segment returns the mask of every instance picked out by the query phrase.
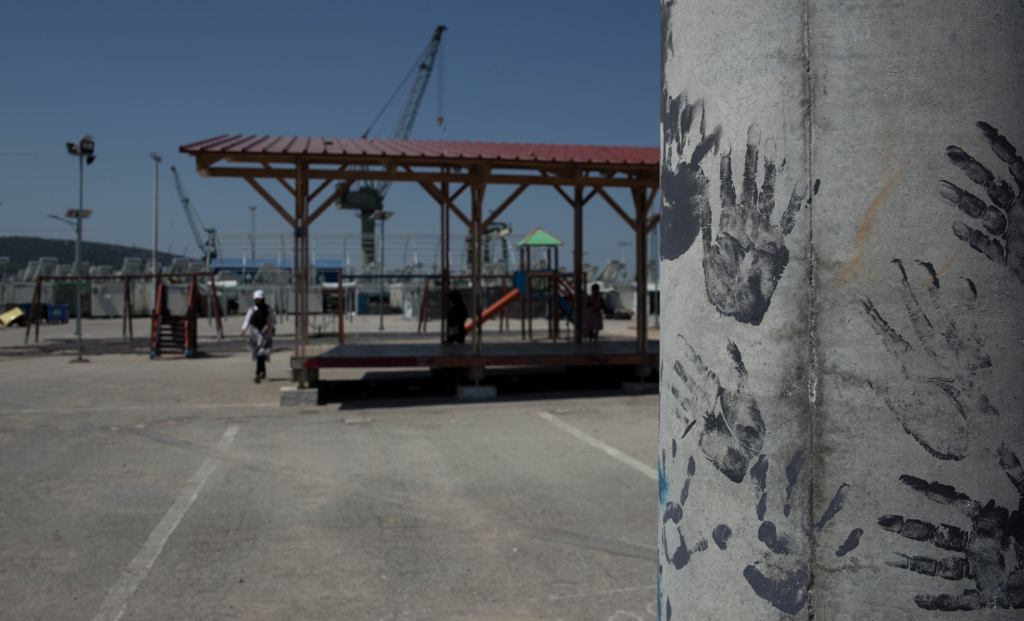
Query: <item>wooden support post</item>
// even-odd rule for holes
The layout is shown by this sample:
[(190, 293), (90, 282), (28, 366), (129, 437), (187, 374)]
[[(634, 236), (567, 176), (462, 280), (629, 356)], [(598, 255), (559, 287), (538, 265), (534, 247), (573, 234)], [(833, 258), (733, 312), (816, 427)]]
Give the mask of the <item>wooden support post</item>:
[(587, 294), (582, 282), (583, 264), (583, 187), (576, 185), (574, 195), (574, 250), (573, 261), (574, 283), (573, 318), (573, 339), (575, 343), (582, 343), (583, 337), (583, 311), (584, 301)]
[(214, 274), (211, 270), (209, 274), (210, 282), (210, 302), (212, 306), (213, 314), (215, 318), (218, 340), (224, 340), (221, 310), (219, 303), (219, 296), (216, 287)]
[(525, 274), (526, 289), (527, 325), (528, 337), (531, 342), (533, 340), (532, 331), (532, 298), (531, 267), (530, 247), (526, 245), (526, 269)]
[[(503, 332), (505, 327), (505, 323), (507, 315), (507, 305), (501, 312), (498, 318), (499, 332)], [(504, 297), (507, 293), (506, 275), (502, 275), (501, 280), (501, 298), (505, 298)]]
[(643, 188), (632, 188), (631, 190), (634, 200), (636, 215), (634, 228), (636, 241), (637, 280), (636, 284), (637, 306), (637, 352), (642, 354), (647, 352), (647, 262), (646, 249), (647, 231), (646, 226), (648, 202), (645, 197)]
[(417, 333), (424, 333), (427, 331), (429, 318), (429, 292), (430, 278), (426, 277), (422, 297)]
[(339, 344), (344, 344), (345, 340), (344, 327), (345, 296), (343, 284), (343, 269), (339, 269), (337, 272), (338, 288), (338, 300)]
[(30, 306), (30, 311), (26, 323), (26, 333), (24, 341), (27, 345), (31, 334), (33, 325), (36, 325), (36, 332), (35, 343), (39, 341), (38, 314), (39, 316), (38, 307), (41, 302), (41, 287), (42, 277), (37, 275), (36, 283), (34, 288), (32, 302)]
[[(521, 302), (521, 336), (522, 340), (526, 340), (526, 310), (525, 312), (527, 296), (526, 296), (524, 291), (520, 298)], [(520, 258), (519, 263), (521, 270), (524, 270), (524, 276), (526, 276), (523, 259), (524, 255), (524, 250), (520, 247)], [(524, 284), (527, 288), (526, 290), (528, 293), (528, 281), (524, 280)], [(515, 286), (514, 281), (512, 286)]]
[(129, 286), (129, 278), (126, 274), (123, 278), (124, 285), (123, 290), (122, 313), (123, 311), (122, 340), (123, 342), (127, 341), (128, 324), (130, 315)]
[(482, 356), (482, 323), (479, 319), (482, 308), (482, 230), (483, 210), (482, 206), (484, 194), (486, 189), (486, 181), (477, 181), (471, 188), (472, 203), (471, 236), (472, 270), (472, 301), (471, 316), (474, 317), (472, 344), (473, 356)]
[[(440, 339), (442, 344), (447, 343), (447, 323), (449, 307), (450, 269), (450, 213), (448, 205), (449, 198), (439, 202), (441, 221), (441, 239), (440, 243), (441, 265), (441, 306), (440, 329)], [(449, 197), (449, 184), (446, 180), (442, 185), (441, 191), (445, 197)], [(443, 167), (444, 172), (448, 172), (448, 166)]]

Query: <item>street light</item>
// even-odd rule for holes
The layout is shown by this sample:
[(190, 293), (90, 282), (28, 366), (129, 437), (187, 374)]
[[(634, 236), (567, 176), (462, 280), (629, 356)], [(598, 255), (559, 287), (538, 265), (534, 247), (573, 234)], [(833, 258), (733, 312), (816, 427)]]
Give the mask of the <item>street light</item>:
[(380, 319), (379, 330), (384, 331), (383, 316), (384, 284), (384, 253), (385, 247), (384, 243), (385, 235), (385, 224), (386, 220), (393, 216), (394, 212), (378, 210), (369, 215), (369, 219), (381, 222), (381, 257), (379, 270), (380, 274), (379, 314)]
[(79, 160), (79, 206), (77, 210), (68, 210), (64, 217), (75, 218), (77, 222), (77, 229), (75, 253), (75, 262), (77, 275), (76, 294), (76, 322), (77, 344), (77, 357), (71, 362), (88, 362), (82, 356), (81, 311), (82, 283), (81, 254), (82, 220), (91, 216), (91, 211), (83, 210), (83, 190), (84, 166), (92, 164), (95, 160), (94, 150), (95, 144), (92, 135), (85, 134), (77, 143), (66, 143), (68, 153), (77, 156)]

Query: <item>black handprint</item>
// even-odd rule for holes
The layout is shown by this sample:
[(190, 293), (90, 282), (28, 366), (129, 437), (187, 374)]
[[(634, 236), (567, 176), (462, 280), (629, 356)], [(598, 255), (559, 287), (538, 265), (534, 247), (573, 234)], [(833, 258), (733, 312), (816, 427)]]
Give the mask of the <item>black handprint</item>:
[(926, 263), (918, 263), (927, 274), (926, 290), (934, 308), (930, 315), (942, 320), (942, 325), (934, 323), (922, 309), (910, 285), (902, 262), (894, 260), (900, 271), (902, 297), (916, 338), (914, 343), (910, 343), (886, 321), (868, 298), (862, 300), (863, 308), (886, 347), (902, 365), (903, 377), (890, 384), (880, 382), (872, 385), (908, 433), (936, 458), (958, 460), (967, 456), (970, 434), (977, 416), (996, 417), (998, 412), (977, 384), (978, 371), (991, 366), (990, 358), (982, 350), (982, 344), (972, 323), (977, 290), (972, 280), (964, 279), (963, 320), (956, 322), (946, 317), (938, 300), (939, 280), (933, 267)]
[(774, 208), (776, 175), (785, 167), (785, 159), (777, 170), (772, 157), (764, 157), (764, 179), (759, 193), (756, 182), (759, 156), (759, 134), (753, 126), (749, 129), (741, 195), (738, 202), (733, 181), (731, 152), (722, 154), (720, 165), (721, 209), (718, 234), (712, 246), (711, 208), (706, 198), (699, 204), (702, 210), (700, 218), (704, 253), (703, 265), (708, 299), (722, 313), (744, 323), (759, 325), (768, 309), (777, 284), (788, 263), (790, 254), (783, 240), (793, 229), (797, 212), (804, 206), (807, 190), (798, 185), (793, 191), (786, 209), (776, 226), (771, 223)]
[[(717, 151), (721, 133), (721, 126), (714, 128), (710, 133), (706, 132), (702, 101), (697, 100), (694, 104), (686, 103), (685, 95), (672, 99), (666, 95), (666, 101), (663, 113), (663, 144), (666, 151), (662, 158), (668, 165), (663, 170), (662, 177), (661, 258), (668, 260), (677, 258), (687, 251), (695, 241), (701, 226), (699, 218), (707, 201), (707, 188), (708, 180), (701, 166), (703, 160), (710, 151)], [(700, 118), (695, 133), (691, 132), (697, 114)], [(671, 165), (674, 159), (679, 161), (677, 168)], [(689, 160), (685, 159), (686, 151), (690, 151)], [(690, 141), (696, 142), (691, 148)]]
[(993, 175), (991, 171), (957, 146), (948, 146), (947, 151), (948, 158), (964, 172), (971, 181), (983, 187), (993, 204), (989, 204), (971, 193), (946, 180), (941, 181), (939, 193), (945, 200), (981, 223), (988, 234), (958, 221), (953, 224), (953, 231), (956, 236), (993, 261), (1007, 267), (1012, 275), (1024, 283), (1024, 161), (1010, 142), (993, 127), (982, 121), (977, 124), (996, 156), (1006, 163), (1017, 188), (1016, 193), (1006, 181)]
[[(707, 539), (702, 539), (692, 548), (688, 548), (681, 529), (678, 525), (683, 516), (683, 508), (688, 498), (690, 482), (696, 470), (695, 460), (691, 456), (688, 462), (686, 479), (680, 494), (680, 499), (678, 503), (671, 501), (663, 501), (663, 515), (662, 546), (666, 558), (676, 570), (682, 569), (689, 561), (693, 554), (707, 549)], [(678, 544), (671, 553), (668, 542), (668, 524), (671, 520), (678, 535)], [(664, 463), (665, 456), (663, 452), (662, 458)]]
[[(784, 532), (780, 533), (774, 522), (765, 519), (768, 497), (767, 487), (768, 459), (762, 454), (750, 471), (751, 475), (761, 494), (755, 509), (759, 521), (758, 538), (769, 550), (761, 560), (747, 566), (743, 572), (744, 577), (757, 595), (781, 611), (790, 614), (796, 614), (807, 604), (807, 587), (810, 577), (806, 563), (793, 557), (793, 542), (790, 536)], [(850, 486), (843, 482), (820, 520), (803, 533), (807, 538), (823, 530), (829, 521), (842, 509)], [(797, 451), (785, 470), (787, 482), (782, 515), (789, 517), (791, 510), (790, 499), (803, 465), (803, 451)], [(836, 556), (844, 556), (859, 545), (862, 529), (854, 529), (836, 551)], [(768, 568), (767, 576), (761, 568)]]
[(1024, 470), (1015, 453), (1002, 447), (997, 450), (1000, 464), (1018, 491), (1019, 499), (1018, 509), (1012, 511), (998, 506), (991, 500), (984, 506), (949, 486), (907, 475), (900, 476), (900, 481), (933, 502), (953, 507), (971, 521), (970, 531), (948, 524), (935, 524), (898, 515), (883, 515), (877, 521), (884, 529), (910, 539), (932, 543), (936, 547), (955, 552), (963, 552), (963, 556), (935, 559), (923, 556), (900, 555), (900, 560), (886, 563), (891, 566), (950, 580), (974, 580), (976, 588), (963, 590), (963, 594), (917, 595), (914, 600), (918, 607), (929, 610), (952, 611), (969, 611), (981, 608), (1024, 608)]
[(700, 422), (698, 443), (705, 456), (714, 466), (736, 484), (742, 481), (750, 462), (762, 449), (765, 427), (757, 402), (747, 392), (747, 372), (738, 348), (730, 341), (727, 350), (738, 374), (737, 390), (729, 392), (723, 388), (716, 374), (708, 368), (682, 335), (678, 335), (676, 340), (684, 357), (673, 364), (673, 371), (683, 385), (679, 386), (673, 381), (670, 391), (679, 404), (676, 414), (684, 425), (683, 438)]

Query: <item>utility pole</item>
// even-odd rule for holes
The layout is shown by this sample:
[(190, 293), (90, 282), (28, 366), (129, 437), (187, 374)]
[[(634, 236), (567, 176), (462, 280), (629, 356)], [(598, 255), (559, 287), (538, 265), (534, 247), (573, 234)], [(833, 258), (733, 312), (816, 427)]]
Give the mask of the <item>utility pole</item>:
[(158, 186), (159, 164), (163, 159), (154, 152), (151, 152), (150, 156), (154, 161), (154, 178), (153, 201), (153, 224), (152, 257), (151, 262), (153, 273), (153, 288), (151, 305), (154, 311), (156, 310), (157, 290), (158, 258), (157, 260), (158, 248)]

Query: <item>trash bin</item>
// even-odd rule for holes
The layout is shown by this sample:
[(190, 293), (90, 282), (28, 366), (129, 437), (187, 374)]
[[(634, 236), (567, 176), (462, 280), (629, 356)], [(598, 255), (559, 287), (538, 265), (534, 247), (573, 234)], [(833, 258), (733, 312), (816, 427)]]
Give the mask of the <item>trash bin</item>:
[[(31, 303), (23, 304), (17, 304), (17, 307), (21, 309), (28, 322), (34, 322), (36, 319), (36, 317), (33, 313), (33, 306)], [(45, 313), (45, 308), (41, 306), (36, 308), (36, 312), (40, 313), (40, 318), (44, 317), (43, 313)]]
[(47, 304), (47, 321), (51, 323), (68, 323), (70, 314), (69, 311), (69, 305), (65, 304)]

